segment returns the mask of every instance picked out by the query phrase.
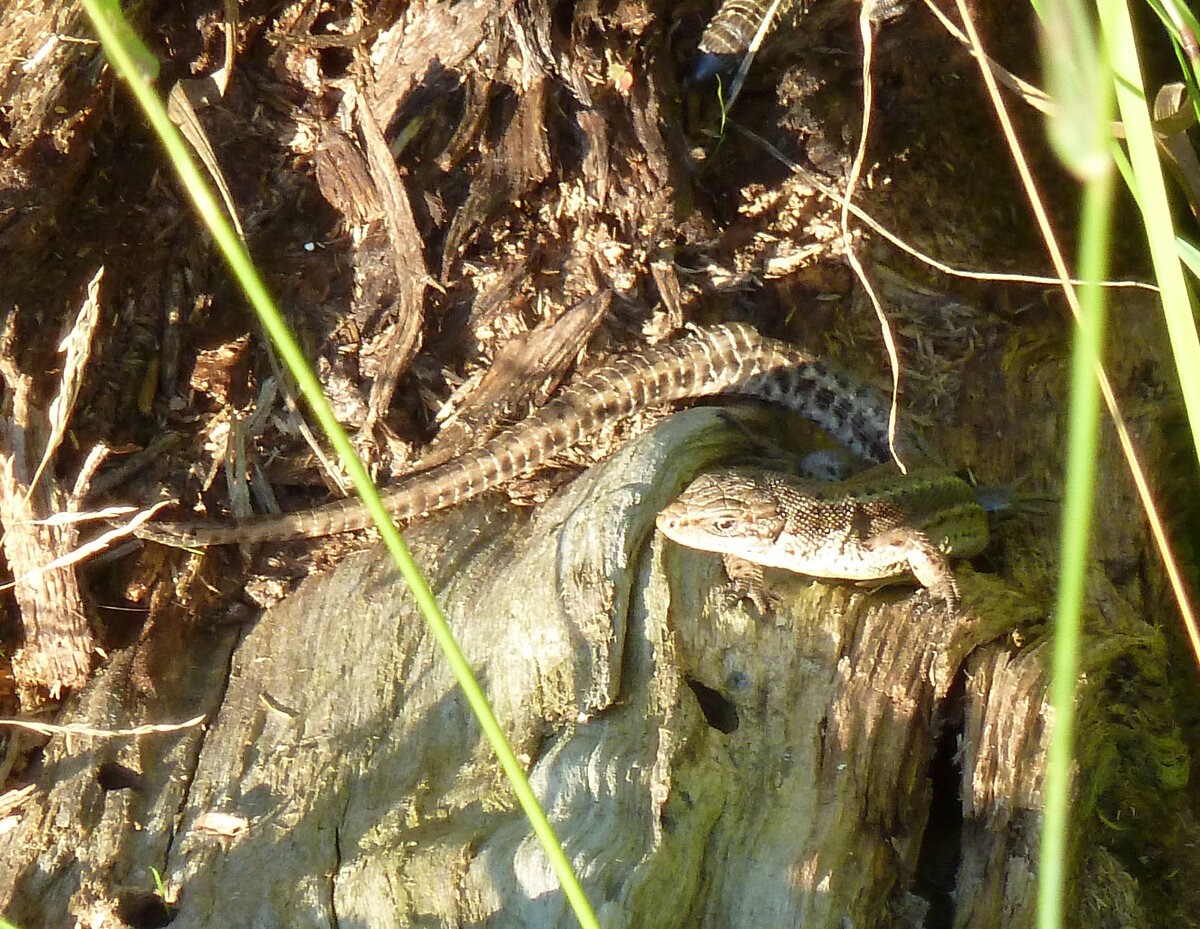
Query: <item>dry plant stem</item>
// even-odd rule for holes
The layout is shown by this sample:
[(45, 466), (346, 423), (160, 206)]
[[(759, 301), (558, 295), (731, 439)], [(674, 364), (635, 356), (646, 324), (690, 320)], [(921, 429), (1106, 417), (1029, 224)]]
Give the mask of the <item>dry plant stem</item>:
[[(1019, 95), (1029, 106), (1047, 115), (1054, 115), (1054, 102), (1043, 90), (1013, 74), (973, 44), (969, 38), (930, 0), (924, 0), (926, 6), (940, 22), (947, 32), (960, 42), (996, 79)], [(1158, 115), (1151, 121), (1156, 133), (1168, 135), (1185, 131), (1197, 122), (1194, 109), (1190, 105), (1177, 108), (1167, 114)], [(1127, 138), (1124, 123), (1114, 120), (1111, 124), (1111, 130), (1115, 138), (1122, 139)]]
[[(1144, 509), (1150, 523), (1152, 534), (1161, 556), (1197, 662), (1200, 665), (1200, 629), (1186, 591), (1182, 576), (1154, 502), (1139, 457), (1116, 400), (1115, 393), (1101, 363), (1097, 360), (1095, 374)], [(1076, 320), (1080, 317), (1078, 297), (1069, 277), (1065, 260), (1055, 238), (1044, 206), (1018, 141), (994, 77), (987, 66), (980, 64), (980, 69), (1013, 157), (1055, 268), (1059, 275), (1065, 297)], [(972, 20), (963, 0), (956, 0), (957, 7), (969, 34), (977, 62), (983, 62), (985, 56)]]
[(59, 725), (41, 723), (30, 720), (0, 718), (0, 726), (19, 728), (45, 735), (83, 736), (104, 739), (124, 738), (150, 734), (178, 732), (199, 726), (205, 722), (206, 716), (200, 715), (180, 723), (160, 724), (148, 724), (125, 729), (106, 730), (79, 724)]
[(1044, 113), (1049, 113), (1053, 103), (1044, 91), (1032, 84), (1014, 75), (989, 56), (979, 47), (973, 44), (969, 38), (948, 18), (942, 10), (929, 0), (925, 0), (925, 5), (942, 25), (944, 29), (970, 51), (977, 62), (985, 62), (988, 70), (1002, 83), (1017, 93), (1030, 105)]
[[(1059, 286), (1061, 278), (1005, 272), (972, 271), (948, 265), (921, 251), (892, 232), (860, 206), (847, 200), (845, 196), (781, 152), (769, 142), (754, 132), (731, 121), (731, 128), (761, 147), (769, 154), (825, 197), (846, 208), (856, 217), (889, 242), (918, 261), (944, 274), (965, 279)], [(1133, 288), (1159, 293), (1159, 288), (1151, 283), (1133, 280), (1107, 280), (1099, 283), (1106, 288)], [(1079, 284), (1083, 282), (1072, 278), (1070, 283)]]
[(898, 415), (900, 363), (893, 333), (880, 301), (856, 254), (850, 232), (850, 205), (863, 166), (870, 126), (870, 116), (873, 104), (873, 93), (871, 79), (872, 48), (871, 19), (872, 1), (868, 0), (862, 7), (859, 19), (860, 32), (863, 42), (863, 117), (859, 144), (848, 176), (846, 193), (842, 202), (841, 219), (842, 236), (847, 259), (870, 299), (878, 319), (890, 362), (892, 377), (892, 393), (888, 419), (888, 440), (891, 454), (902, 472), (907, 473), (907, 469), (896, 449), (896, 435)]
[(731, 86), (729, 97), (725, 104), (725, 111), (729, 111), (740, 94), (746, 77), (754, 59), (773, 23), (781, 0), (772, 0), (740, 64)]

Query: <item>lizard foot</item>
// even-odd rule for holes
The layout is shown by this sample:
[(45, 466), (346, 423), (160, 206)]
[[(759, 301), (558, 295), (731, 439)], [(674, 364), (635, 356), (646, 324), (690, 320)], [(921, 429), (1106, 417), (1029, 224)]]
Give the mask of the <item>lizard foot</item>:
[(895, 562), (901, 569), (907, 568), (921, 586), (927, 589), (931, 598), (945, 602), (948, 612), (953, 615), (959, 606), (959, 590), (948, 558), (930, 540), (924, 533), (910, 527), (900, 526), (877, 534), (863, 543), (863, 548), (878, 555), (891, 552)]
[(772, 615), (779, 603), (779, 597), (767, 588), (764, 579), (762, 566), (750, 561), (727, 554), (722, 554), (722, 559), (729, 582), (725, 589), (725, 594), (731, 603), (744, 599), (749, 600), (763, 617)]

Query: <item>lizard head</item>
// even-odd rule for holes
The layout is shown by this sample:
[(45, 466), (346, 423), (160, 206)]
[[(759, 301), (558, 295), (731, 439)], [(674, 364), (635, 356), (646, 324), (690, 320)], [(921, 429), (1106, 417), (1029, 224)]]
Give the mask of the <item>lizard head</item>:
[(684, 546), (705, 551), (733, 555), (751, 560), (771, 549), (787, 523), (777, 500), (754, 475), (751, 469), (732, 468), (708, 472), (696, 478), (675, 500), (658, 514), (655, 525), (667, 537)]

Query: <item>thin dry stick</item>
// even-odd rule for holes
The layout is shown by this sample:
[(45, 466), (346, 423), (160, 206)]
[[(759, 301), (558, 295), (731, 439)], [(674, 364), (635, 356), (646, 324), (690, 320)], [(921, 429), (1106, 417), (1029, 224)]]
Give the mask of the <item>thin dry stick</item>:
[[(94, 539), (11, 581), (0, 586), (0, 593), (12, 589), (17, 583), (30, 580), (45, 572), (76, 564), (106, 549), (111, 543), (131, 534), (163, 508), (178, 501), (164, 500), (155, 504), (148, 509), (137, 512), (127, 525), (114, 526)], [(42, 525), (62, 525), (99, 519), (110, 520), (135, 512), (132, 507), (120, 506), (90, 513), (61, 513), (36, 523)]]
[[(1095, 374), (1152, 531), (1152, 535), (1162, 558), (1198, 664), (1200, 664), (1200, 634), (1181, 574), (1153, 499), (1140, 460), (1121, 413), (1111, 384), (1099, 360), (1095, 364)], [(1052, 230), (1047, 214), (1020, 146), (991, 69), (982, 63), (986, 57), (976, 30), (963, 0), (956, 0), (956, 4), (971, 42), (982, 75), (1034, 212), (1072, 313), (1078, 322), (1080, 311), (1077, 295), (1069, 279), (1065, 261)]]
[(740, 93), (746, 77), (754, 59), (773, 23), (781, 0), (772, 0), (764, 15), (748, 48), (740, 63), (739, 68), (731, 85), (729, 96), (723, 107), (726, 112), (730, 111)]
[(162, 724), (148, 724), (127, 729), (109, 730), (99, 729), (82, 724), (55, 725), (28, 720), (8, 718), (0, 718), (0, 725), (30, 730), (45, 735), (83, 736), (106, 739), (134, 737), (151, 734), (176, 732), (197, 727), (205, 722), (207, 716), (201, 715), (180, 723)]
[[(1028, 105), (1049, 116), (1055, 115), (1054, 102), (1043, 90), (1013, 74), (981, 50), (973, 47), (968, 37), (930, 0), (924, 0), (925, 4), (946, 30), (970, 52), (982, 66), (986, 66), (1000, 83), (1016, 92)], [(1191, 104), (1174, 109), (1169, 115), (1151, 120), (1156, 132), (1166, 134), (1185, 131), (1196, 123), (1197, 116)], [(1111, 132), (1118, 139), (1126, 138), (1126, 132), (1122, 121), (1112, 121)]]
[(873, 306), (878, 319), (891, 366), (892, 380), (892, 392), (888, 424), (888, 444), (893, 457), (903, 474), (908, 470), (896, 451), (895, 444), (898, 414), (900, 363), (893, 333), (881, 303), (856, 254), (850, 232), (850, 205), (865, 159), (873, 101), (871, 74), (872, 52), (873, 48), (870, 17), (873, 0), (865, 0), (860, 11), (859, 23), (863, 44), (862, 76), (863, 80), (863, 115), (859, 144), (848, 176), (846, 192), (841, 211), (841, 229), (847, 261), (862, 284)]

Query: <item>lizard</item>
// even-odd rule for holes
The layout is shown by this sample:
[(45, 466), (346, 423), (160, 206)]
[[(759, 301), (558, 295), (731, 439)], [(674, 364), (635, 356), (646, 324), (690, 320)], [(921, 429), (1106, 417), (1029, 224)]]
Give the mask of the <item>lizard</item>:
[(763, 467), (731, 467), (704, 472), (655, 518), (661, 534), (682, 546), (721, 554), (735, 593), (749, 598), (763, 612), (768, 605), (761, 569), (771, 567), (820, 578), (862, 581), (881, 580), (909, 573), (954, 613), (960, 596), (948, 557), (970, 558), (981, 553), (988, 540), (987, 516), (972, 487), (942, 467), (925, 463), (902, 476), (893, 465), (879, 465), (839, 482), (818, 481)]
[[(878, 463), (889, 459), (888, 409), (874, 390), (831, 368), (815, 355), (761, 334), (749, 325), (736, 323), (694, 329), (692, 333), (615, 359), (578, 378), (528, 418), (502, 430), (479, 447), (430, 469), (409, 474), (382, 492), (384, 505), (397, 522), (417, 518), (466, 500), (535, 470), (561, 451), (596, 433), (604, 424), (642, 408), (713, 395), (759, 398), (794, 410), (833, 436), (858, 457)], [(134, 531), (144, 539), (184, 548), (311, 538), (366, 528), (371, 519), (361, 501), (347, 498), (305, 511), (265, 517), (231, 526), (202, 521), (146, 523)], [(852, 523), (861, 503), (873, 508), (889, 505), (902, 514), (907, 503), (919, 497), (937, 511), (935, 501), (946, 489), (922, 496), (913, 491), (921, 483), (904, 477), (892, 466), (888, 476), (881, 475), (872, 483), (849, 481), (826, 485), (796, 485), (798, 492), (831, 503), (847, 493), (854, 502), (843, 505)], [(832, 570), (824, 571), (811, 560), (793, 570), (829, 577), (847, 569), (856, 551), (847, 544)], [(699, 538), (660, 518), (660, 529), (689, 546)], [(815, 543), (815, 534), (795, 531), (801, 527), (793, 520), (791, 535), (796, 545)], [(968, 486), (942, 470), (938, 483), (971, 493)], [(785, 497), (788, 512), (804, 521), (793, 492)], [(943, 590), (942, 575), (917, 574)], [(911, 439), (900, 436), (899, 452), (912, 451)], [(695, 485), (683, 494), (684, 502), (698, 499)], [(891, 529), (907, 525), (906, 517), (897, 516)], [(829, 508), (826, 522), (838, 522)], [(758, 524), (744, 523), (748, 530), (756, 530)], [(759, 549), (745, 548), (749, 558)], [(716, 551), (707, 543), (694, 546)]]

